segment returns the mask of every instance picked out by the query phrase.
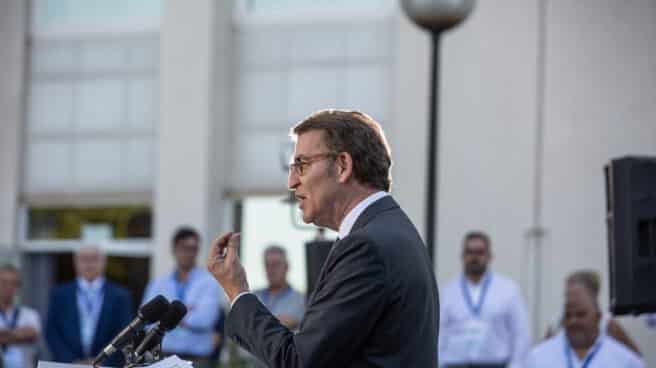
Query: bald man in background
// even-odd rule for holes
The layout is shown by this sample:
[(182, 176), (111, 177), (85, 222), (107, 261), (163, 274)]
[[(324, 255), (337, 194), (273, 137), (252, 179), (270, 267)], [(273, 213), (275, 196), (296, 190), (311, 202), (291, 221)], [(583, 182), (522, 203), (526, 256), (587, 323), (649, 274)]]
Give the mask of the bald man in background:
[(601, 317), (601, 311), (594, 295), (584, 286), (580, 284), (573, 284), (566, 289), (563, 323), (564, 330), (555, 336), (538, 345), (529, 353), (525, 368), (581, 367), (592, 368), (612, 368), (616, 367), (629, 368), (644, 368), (645, 364), (640, 357), (613, 338), (600, 331), (599, 324)]

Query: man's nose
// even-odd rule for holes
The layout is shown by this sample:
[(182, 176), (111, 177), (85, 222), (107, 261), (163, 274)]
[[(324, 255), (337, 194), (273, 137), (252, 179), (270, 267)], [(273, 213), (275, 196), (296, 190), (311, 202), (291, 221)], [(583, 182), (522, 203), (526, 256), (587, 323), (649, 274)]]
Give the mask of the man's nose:
[(294, 170), (289, 170), (288, 177), (288, 189), (291, 190), (295, 190), (296, 188), (300, 183), (298, 176), (295, 174)]

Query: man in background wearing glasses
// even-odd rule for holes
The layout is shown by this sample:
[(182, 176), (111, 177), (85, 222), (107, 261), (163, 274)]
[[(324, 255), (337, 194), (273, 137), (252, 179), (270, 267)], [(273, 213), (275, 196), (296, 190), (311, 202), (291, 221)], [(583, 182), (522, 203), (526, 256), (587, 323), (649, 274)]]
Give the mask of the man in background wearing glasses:
[(270, 367), (394, 367), (433, 368), (437, 366), (437, 329), (439, 317), (438, 292), (433, 270), (425, 247), (415, 227), (389, 193), (391, 185), (391, 155), (382, 130), (372, 118), (360, 112), (337, 110), (322, 110), (306, 118), (292, 129), (291, 135), (295, 142), (294, 160), (290, 167), (287, 187), (295, 193), (304, 222), (338, 231), (339, 235), (325, 262), (300, 324), (298, 332), (294, 333), (277, 320), (250, 291), (244, 270), (238, 257), (239, 235), (231, 232), (215, 240), (208, 257), (208, 268), (224, 289), (230, 302), (231, 309), (226, 322), (226, 335), (251, 352)]

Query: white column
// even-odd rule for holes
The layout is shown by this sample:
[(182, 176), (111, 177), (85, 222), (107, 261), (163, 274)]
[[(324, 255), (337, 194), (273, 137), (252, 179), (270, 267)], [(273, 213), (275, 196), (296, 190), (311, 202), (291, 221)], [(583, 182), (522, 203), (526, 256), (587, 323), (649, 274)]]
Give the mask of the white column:
[(20, 151), (21, 136), (20, 132), (23, 120), (24, 77), (26, 40), (26, 2), (19, 0), (0, 0), (0, 56), (0, 190), (0, 247), (13, 245), (16, 240), (16, 221), (21, 158)]
[[(221, 215), (224, 211), (224, 178), (228, 175), (224, 161), (225, 133), (228, 122), (227, 101), (229, 88), (228, 71), (231, 55), (229, 48), (230, 34), (229, 22), (231, 13), (229, 2), (169, 0), (164, 3), (161, 31), (160, 119), (159, 134), (159, 161), (155, 195), (155, 245), (151, 274), (158, 275), (170, 271), (174, 263), (171, 253), (171, 236), (179, 225), (189, 225), (198, 229), (203, 237), (203, 250), (223, 227)], [(201, 266), (205, 264), (205, 251), (201, 251), (199, 262)]]

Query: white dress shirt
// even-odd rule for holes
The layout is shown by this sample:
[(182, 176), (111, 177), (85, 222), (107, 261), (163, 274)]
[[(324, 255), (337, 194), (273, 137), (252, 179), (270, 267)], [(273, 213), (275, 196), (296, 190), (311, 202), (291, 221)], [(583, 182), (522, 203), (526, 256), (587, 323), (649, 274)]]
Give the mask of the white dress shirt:
[(440, 327), (438, 347), (441, 367), (451, 364), (486, 363), (508, 363), (510, 368), (520, 367), (529, 348), (530, 336), (526, 307), (517, 284), (509, 279), (489, 271), (476, 286), (462, 275), (450, 282), (441, 293)]
[[(26, 327), (33, 327), (39, 336), (41, 333), (41, 326), (38, 314), (34, 309), (23, 306), (14, 305), (0, 316), (0, 330), (21, 328)], [(32, 343), (11, 344), (6, 346), (4, 350), (0, 351), (2, 355), (0, 358), (4, 361), (4, 368), (34, 368), (35, 356), (38, 343), (34, 342)]]
[(636, 354), (629, 350), (614, 339), (605, 334), (600, 334), (596, 342), (583, 359), (579, 359), (577, 355), (573, 352), (568, 342), (564, 331), (561, 331), (555, 336), (534, 347), (528, 354), (525, 364), (525, 368), (622, 368), (644, 368), (645, 364)]
[(370, 195), (360, 202), (353, 208), (349, 212), (345, 217), (339, 227), (338, 235), (341, 240), (349, 235), (352, 228), (362, 213), (372, 204), (378, 200), (389, 195), (389, 193), (383, 191), (379, 191)]

